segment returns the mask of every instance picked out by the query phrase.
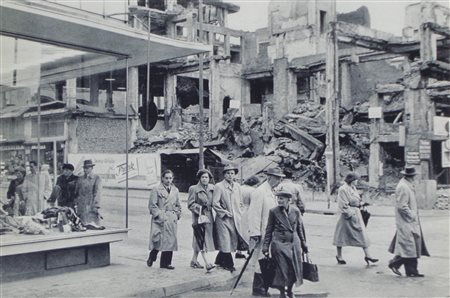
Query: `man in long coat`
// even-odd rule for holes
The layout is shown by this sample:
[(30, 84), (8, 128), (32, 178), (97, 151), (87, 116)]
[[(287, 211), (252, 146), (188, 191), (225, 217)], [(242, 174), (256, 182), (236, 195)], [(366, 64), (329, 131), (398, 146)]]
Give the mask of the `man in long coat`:
[(181, 216), (181, 206), (179, 198), (179, 191), (177, 187), (172, 184), (174, 176), (172, 170), (164, 170), (161, 176), (162, 183), (151, 191), (148, 207), (149, 211), (152, 216), (151, 223), (149, 247), (150, 252), (147, 264), (150, 268), (157, 258), (158, 252), (161, 251), (160, 268), (173, 270), (172, 261), (173, 251), (177, 251), (177, 223)]
[(63, 172), (57, 179), (56, 185), (53, 191), (49, 201), (53, 203), (53, 202), (57, 201), (58, 206), (64, 207), (68, 207), (73, 208), (74, 206), (75, 192), (77, 182), (79, 177), (73, 174), (74, 170), (74, 165), (67, 163), (69, 164), (64, 164), (62, 168)]
[(92, 172), (95, 165), (91, 160), (85, 160), (83, 166), (84, 174), (78, 180), (75, 190), (75, 198), (74, 203), (77, 215), (79, 216), (82, 223), (93, 229), (103, 228), (99, 226), (101, 217), (99, 213), (102, 188), (102, 182), (100, 177)]
[(407, 277), (423, 277), (424, 275), (419, 273), (417, 268), (418, 264), (418, 259), (421, 255), (430, 256), (425, 245), (419, 218), (418, 209), (415, 193), (414, 180), (416, 172), (414, 167), (406, 167), (402, 173), (404, 177), (400, 180), (396, 188), (395, 194), (396, 198), (395, 207), (396, 229), (396, 233), (389, 248), (389, 252), (393, 253), (395, 256), (389, 263), (388, 267), (397, 275), (401, 275), (399, 268), (404, 265)]
[(265, 284), (259, 267), (258, 260), (264, 258), (264, 256), (261, 252), (262, 244), (262, 237), (264, 236), (269, 216), (269, 210), (277, 206), (277, 201), (274, 192), (274, 188), (277, 187), (285, 176), (279, 167), (274, 168), (271, 168), (266, 171), (267, 180), (258, 187), (251, 195), (250, 205), (248, 211), (248, 222), (250, 242), (249, 245), (250, 252), (253, 248), (254, 250), (252, 257), (249, 263), (251, 269), (255, 270), (253, 279), (252, 294), (256, 296), (270, 297), (268, 290), (269, 285)]
[(216, 249), (220, 251), (219, 252), (214, 263), (223, 268), (232, 272), (235, 270), (234, 263), (231, 253), (243, 248), (238, 245), (245, 242), (241, 228), (241, 211), (240, 207), (241, 203), (241, 189), (239, 184), (234, 181), (234, 177), (237, 173), (238, 169), (232, 165), (225, 166), (223, 171), (224, 175), (224, 180), (215, 185), (213, 193), (213, 208), (216, 213), (214, 228), (214, 237)]

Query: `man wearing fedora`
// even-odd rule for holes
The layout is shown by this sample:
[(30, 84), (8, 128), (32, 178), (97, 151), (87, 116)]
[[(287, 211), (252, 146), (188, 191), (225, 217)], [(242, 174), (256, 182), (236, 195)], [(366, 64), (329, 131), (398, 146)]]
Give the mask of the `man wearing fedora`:
[(93, 167), (96, 165), (90, 160), (85, 160), (83, 166), (84, 174), (78, 180), (75, 191), (75, 200), (74, 200), (76, 212), (82, 222), (85, 226), (93, 223), (98, 226), (100, 222), (101, 217), (98, 210), (100, 207), (100, 203), (102, 187), (102, 183), (101, 178), (97, 175), (93, 173)]
[(215, 247), (219, 252), (215, 260), (215, 264), (231, 272), (235, 271), (234, 262), (231, 253), (237, 250), (247, 249), (239, 246), (246, 246), (241, 227), (241, 211), (240, 207), (242, 195), (240, 185), (233, 180), (238, 171), (237, 167), (230, 165), (226, 165), (223, 170), (224, 176), (224, 180), (218, 183), (214, 186), (213, 197), (213, 208), (216, 214), (213, 233), (214, 237)]
[(248, 214), (248, 221), (250, 241), (249, 246), (250, 252), (253, 248), (254, 250), (252, 257), (249, 263), (254, 272), (254, 276), (252, 290), (252, 295), (257, 296), (270, 297), (268, 290), (269, 285), (266, 285), (258, 265), (258, 260), (264, 258), (264, 256), (261, 251), (262, 245), (262, 238), (265, 233), (269, 215), (269, 210), (277, 206), (277, 200), (274, 194), (274, 188), (279, 185), (285, 175), (280, 167), (274, 167), (266, 170), (267, 180), (252, 192)]
[(414, 178), (417, 173), (414, 167), (406, 167), (402, 173), (403, 177), (399, 182), (396, 188), (395, 194), (396, 200), (395, 205), (396, 233), (388, 250), (396, 256), (389, 262), (388, 266), (396, 275), (401, 275), (399, 268), (404, 264), (406, 276), (410, 277), (423, 277), (424, 275), (419, 273), (417, 268), (418, 264), (418, 259), (421, 255), (430, 256), (425, 245), (419, 218), (418, 209), (415, 192)]

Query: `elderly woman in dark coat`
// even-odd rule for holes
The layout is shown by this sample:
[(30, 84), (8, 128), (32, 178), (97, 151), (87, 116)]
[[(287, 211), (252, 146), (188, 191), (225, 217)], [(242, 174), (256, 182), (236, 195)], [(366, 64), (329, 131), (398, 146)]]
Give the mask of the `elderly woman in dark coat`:
[(338, 219), (335, 231), (333, 243), (337, 248), (337, 253), (336, 257), (338, 264), (343, 265), (347, 263), (342, 257), (342, 246), (349, 246), (362, 247), (364, 251), (365, 255), (364, 261), (368, 264), (378, 262), (378, 259), (371, 258), (368, 246), (369, 248), (369, 241), (360, 210), (360, 206), (362, 205), (362, 201), (356, 188), (357, 181), (359, 178), (357, 174), (351, 172), (346, 176), (344, 184), (338, 189)]
[[(197, 261), (199, 252), (201, 252), (204, 259), (207, 271), (208, 271), (216, 267), (208, 262), (206, 256), (206, 252), (215, 250), (213, 235), (213, 222), (214, 222), (212, 210), (213, 196), (214, 185), (209, 183), (212, 178), (213, 178), (211, 172), (205, 169), (200, 169), (196, 176), (199, 182), (195, 185), (193, 185), (189, 188), (188, 201), (188, 207), (192, 214), (192, 223), (194, 231), (192, 248), (193, 247), (194, 253), (190, 265), (193, 268), (205, 268)], [(199, 219), (201, 214), (209, 222), (199, 223)]]
[(156, 259), (159, 251), (162, 251), (160, 262), (160, 268), (171, 269), (175, 268), (171, 265), (173, 252), (177, 250), (177, 223), (181, 216), (181, 207), (179, 197), (179, 190), (172, 183), (174, 176), (173, 172), (170, 170), (164, 170), (161, 175), (162, 183), (151, 191), (148, 208), (152, 216), (149, 246), (150, 253), (147, 262), (147, 264), (150, 268)]
[(299, 209), (295, 206), (288, 203), (293, 194), (287, 191), (280, 191), (274, 195), (277, 195), (278, 206), (270, 209), (262, 250), (267, 257), (270, 245), (271, 254), (276, 263), (275, 276), (271, 286), (280, 289), (280, 297), (294, 297), (292, 290), (294, 284), (300, 285), (303, 283), (302, 270), (302, 249), (306, 254), (308, 250), (305, 237), (303, 233), (301, 214)]

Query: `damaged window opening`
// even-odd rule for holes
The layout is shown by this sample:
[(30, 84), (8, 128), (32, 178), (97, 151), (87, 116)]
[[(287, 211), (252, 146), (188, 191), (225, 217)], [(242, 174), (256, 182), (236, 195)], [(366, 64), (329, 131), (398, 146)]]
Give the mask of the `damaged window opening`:
[(263, 78), (250, 80), (250, 92), (251, 98), (250, 103), (253, 104), (259, 104), (263, 103), (263, 98), (267, 97), (267, 95), (269, 95), (273, 94), (273, 78), (271, 77), (269, 78)]
[[(177, 76), (177, 84), (176, 89), (177, 99), (179, 104), (182, 109), (185, 109), (190, 106), (194, 106), (199, 104), (199, 82), (198, 78), (194, 78), (183, 76)], [(203, 83), (204, 86), (203, 91), (204, 103), (203, 107), (206, 109), (209, 109), (209, 81), (204, 78)]]
[(305, 100), (309, 100), (310, 94), (310, 82), (309, 77), (297, 77), (297, 101), (300, 102)]
[(326, 29), (326, 11), (320, 10), (320, 32), (321, 34), (325, 33)]

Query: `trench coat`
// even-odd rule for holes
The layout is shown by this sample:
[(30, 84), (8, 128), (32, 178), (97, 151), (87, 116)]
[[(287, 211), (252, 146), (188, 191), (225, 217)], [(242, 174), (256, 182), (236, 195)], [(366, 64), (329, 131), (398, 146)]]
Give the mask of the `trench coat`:
[[(188, 208), (192, 213), (192, 224), (194, 225), (198, 224), (198, 220), (200, 213), (207, 216), (210, 222), (204, 224), (205, 230), (205, 243), (206, 251), (214, 251), (215, 249), (213, 234), (213, 226), (214, 220), (212, 211), (213, 195), (214, 185), (209, 183), (206, 189), (200, 183), (193, 185), (189, 188), (188, 197)], [(194, 235), (192, 246), (195, 251), (200, 251), (200, 249)]]
[(429, 256), (429, 253), (425, 244), (419, 218), (418, 209), (415, 193), (415, 186), (404, 178), (402, 178), (399, 182), (396, 188), (395, 195), (396, 199), (395, 206), (396, 233), (389, 247), (388, 251), (403, 258), (420, 258), (420, 255)]
[(213, 209), (215, 210), (216, 214), (214, 225), (214, 240), (216, 249), (221, 252), (228, 253), (236, 251), (238, 248), (239, 241), (245, 241), (241, 227), (241, 189), (239, 183), (233, 183), (233, 185), (224, 180), (214, 185), (213, 198)]
[(50, 196), (52, 189), (50, 178), (40, 172), (38, 179), (38, 174), (30, 174), (25, 176), (23, 184), (19, 187), (21, 195), (21, 200), (25, 201), (25, 211), (24, 215), (34, 215), (46, 209), (48, 206), (47, 200)]
[(249, 224), (248, 215), (251, 198), (251, 195), (255, 189), (254, 187), (246, 185), (241, 185), (241, 191), (242, 195), (241, 200), (242, 204), (242, 209), (241, 226), (244, 240), (248, 243), (249, 241)]
[(262, 252), (268, 252), (270, 247), (271, 254), (276, 263), (275, 276), (271, 287), (280, 287), (289, 286), (295, 283), (300, 286), (303, 282), (302, 259), (302, 247), (306, 246), (306, 241), (303, 232), (301, 213), (297, 207), (290, 205), (287, 212), (278, 206), (269, 210), (268, 221), (264, 238)]
[(151, 191), (148, 207), (150, 213), (152, 217), (151, 222), (149, 248), (149, 250), (168, 251), (177, 251), (178, 247), (177, 242), (177, 223), (181, 216), (181, 207), (179, 197), (179, 192), (178, 188), (172, 185), (169, 193), (162, 183)]
[(351, 186), (345, 182), (338, 190), (338, 219), (335, 230), (334, 236), (333, 245), (340, 247), (346, 246), (367, 247), (369, 246), (369, 241), (359, 207), (361, 202), (361, 199), (355, 187)]
[(97, 175), (92, 173), (88, 175), (83, 175), (78, 178), (75, 189), (75, 195), (74, 204), (76, 207), (76, 212), (83, 224), (91, 223), (100, 224), (101, 217), (99, 213), (101, 197), (102, 189), (102, 183), (101, 178)]
[[(249, 231), (249, 237), (257, 236), (264, 237), (268, 220), (270, 210), (278, 205), (276, 198), (269, 183), (266, 181), (259, 186), (255, 190), (251, 195), (250, 205), (248, 213)], [(262, 238), (261, 241), (255, 248), (252, 258), (250, 262), (251, 266), (254, 266), (257, 262), (258, 259), (264, 258), (264, 256), (261, 252), (262, 242)]]

